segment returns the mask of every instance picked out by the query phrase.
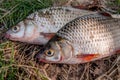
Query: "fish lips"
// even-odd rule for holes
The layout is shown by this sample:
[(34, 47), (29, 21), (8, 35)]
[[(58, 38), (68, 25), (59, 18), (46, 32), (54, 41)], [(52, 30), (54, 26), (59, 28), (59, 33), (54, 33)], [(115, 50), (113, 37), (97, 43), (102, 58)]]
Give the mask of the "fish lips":
[(10, 38), (10, 36), (7, 32), (5, 35), (6, 38)]
[(10, 37), (12, 36), (8, 33), (5, 34), (5, 38), (7, 38), (7, 39), (16, 41), (17, 39), (13, 37)]
[(42, 48), (39, 52), (35, 54), (34, 58), (36, 62), (40, 62), (44, 60), (43, 59), (42, 57), (44, 57), (43, 53), (44, 55), (44, 50), (46, 49)]

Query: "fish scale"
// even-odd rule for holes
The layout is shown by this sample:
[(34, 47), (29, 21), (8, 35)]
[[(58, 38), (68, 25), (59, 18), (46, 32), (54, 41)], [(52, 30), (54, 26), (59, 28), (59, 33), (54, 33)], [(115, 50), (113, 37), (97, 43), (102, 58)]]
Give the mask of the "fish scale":
[[(6, 35), (10, 40), (24, 42), (35, 44), (43, 45), (47, 43), (52, 36), (61, 28), (67, 23), (72, 20), (78, 17), (78, 16), (82, 16), (84, 15), (97, 13), (98, 12), (86, 11), (88, 10), (77, 9), (70, 7), (50, 7), (52, 8), (48, 8), (37, 11), (29, 15), (27, 18), (20, 22), (16, 25), (12, 27), (13, 29), (13, 30), (11, 29), (7, 31)], [(14, 28), (15, 27), (17, 27), (19, 31), (15, 31)], [(25, 31), (21, 31), (23, 30), (20, 28), (25, 28)], [(24, 32), (25, 34), (22, 33)]]
[(120, 51), (120, 19), (114, 18), (109, 17), (111, 16), (105, 16), (98, 13), (94, 14), (90, 14), (79, 17), (71, 21), (62, 27), (56, 34), (44, 47), (36, 56), (36, 57), (39, 61), (51, 63), (57, 63), (74, 64), (83, 63), (88, 62), (99, 59), (105, 57), (109, 56), (116, 53)]
[[(37, 15), (43, 17), (44, 20), (39, 20), (37, 21), (45, 26), (45, 29), (47, 29), (43, 31), (44, 32), (49, 32), (47, 31), (46, 31), (48, 28), (48, 30), (52, 32), (54, 32), (52, 31), (57, 32), (61, 27), (62, 26), (68, 22), (69, 21), (73, 19), (79, 17), (77, 16), (81, 16), (84, 15), (89, 14), (94, 12), (89, 12), (88, 10), (89, 13), (86, 12), (88, 11), (83, 10), (82, 9), (80, 14), (80, 10), (72, 8), (64, 7), (55, 7), (57, 8), (51, 7), (53, 8), (44, 9), (40, 11), (44, 13), (44, 15), (47, 11), (48, 15), (47, 13), (46, 15), (49, 16), (49, 17), (42, 16), (38, 11), (39, 14)], [(39, 18), (37, 17), (36, 17), (37, 19)], [(51, 24), (52, 22), (52, 26)]]
[[(120, 46), (117, 44), (120, 44), (120, 24), (117, 23), (120, 23), (120, 19), (115, 19), (108, 17), (103, 16), (98, 14), (90, 14), (92, 15), (87, 15), (76, 19), (67, 24), (61, 29), (57, 32), (57, 34), (58, 36), (63, 38), (71, 42), (70, 43), (72, 42), (73, 45), (77, 45), (77, 49), (79, 46), (79, 51), (80, 49), (82, 53), (90, 54), (92, 53), (96, 53), (107, 54), (112, 52), (116, 49), (120, 48)], [(109, 50), (110, 48), (111, 50), (111, 51)], [(78, 54), (77, 52), (76, 54)]]
[[(48, 25), (47, 22), (46, 23), (45, 25), (43, 24), (45, 27), (43, 28), (46, 28), (42, 31), (45, 32), (50, 32), (48, 33), (52, 32), (56, 32), (62, 27), (60, 26), (64, 26), (64, 24), (65, 24), (69, 21), (73, 19), (79, 17), (77, 16), (82, 16), (84, 13), (84, 15), (88, 14), (87, 11), (82, 10), (81, 11), (84, 11), (80, 13), (80, 11), (81, 10), (75, 9), (71, 8), (67, 8), (63, 7), (64, 8), (60, 7), (56, 8), (52, 7), (54, 8), (50, 8), (42, 10), (44, 14), (45, 13), (49, 11), (51, 11), (48, 13), (51, 13), (46, 15), (50, 15), (50, 19), (49, 17), (48, 20), (49, 22), (50, 20), (50, 22)], [(43, 23), (45, 23), (43, 22), (47, 21), (47, 20), (43, 20), (44, 21), (41, 20), (37, 22)], [(94, 12), (89, 12), (89, 14), (92, 13)], [(45, 31), (48, 29), (50, 31)], [(53, 23), (53, 25), (50, 24)], [(43, 17), (45, 18), (44, 15)], [(41, 15), (40, 13), (39, 15)]]

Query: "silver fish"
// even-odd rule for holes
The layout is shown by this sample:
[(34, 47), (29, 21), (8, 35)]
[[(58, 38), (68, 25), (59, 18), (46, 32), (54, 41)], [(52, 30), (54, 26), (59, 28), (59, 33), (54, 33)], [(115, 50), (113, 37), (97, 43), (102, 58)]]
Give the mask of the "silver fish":
[(49, 8), (43, 9), (30, 15), (24, 20), (20, 22), (16, 25), (11, 28), (11, 29), (6, 32), (6, 37), (10, 39), (10, 40), (17, 41), (25, 42), (34, 44), (38, 44), (43, 45), (47, 43), (55, 34), (61, 27), (70, 21), (78, 17), (79, 16), (83, 16), (83, 15), (96, 13), (97, 12), (93, 12), (85, 10), (77, 9), (69, 7), (53, 7)]
[(37, 60), (48, 63), (57, 63), (74, 64), (83, 63), (88, 62), (99, 59), (105, 57), (109, 56), (118, 52), (120, 52), (120, 19), (117, 19), (106, 16), (97, 13), (95, 14), (91, 14), (80, 17), (75, 19), (68, 23), (57, 32), (56, 34), (44, 47), (36, 56)]

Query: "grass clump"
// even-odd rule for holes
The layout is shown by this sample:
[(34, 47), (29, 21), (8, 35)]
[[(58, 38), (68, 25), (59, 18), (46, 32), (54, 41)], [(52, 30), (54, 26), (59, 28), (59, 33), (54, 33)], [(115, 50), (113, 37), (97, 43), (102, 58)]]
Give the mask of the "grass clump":
[(53, 1), (49, 0), (4, 0), (4, 1), (0, 3), (0, 22), (3, 23), (4, 23), (5, 27), (8, 28), (16, 24), (20, 21), (22, 20), (31, 13), (37, 10), (51, 6), (52, 3), (51, 2)]
[[(35, 64), (34, 61), (30, 60), (24, 58), (24, 55), (18, 55), (19, 51), (17, 51), (15, 47), (17, 47), (14, 42), (6, 41), (8, 42), (4, 42), (0, 43), (0, 80), (31, 80), (29, 79), (33, 80), (37, 80), (35, 79), (40, 80), (40, 79), (45, 80), (49, 80), (37, 70), (40, 70), (36, 67), (35, 66), (36, 62)], [(36, 11), (40, 9), (48, 7), (52, 5), (52, 1), (50, 0), (1, 0), (0, 3), (0, 26), (3, 25), (4, 25), (4, 29), (2, 30), (0, 30), (1, 32), (2, 33), (6, 31), (8, 29), (14, 25), (18, 24), (17, 23), (25, 18), (31, 13)], [(3, 34), (0, 34), (0, 38), (2, 35)]]

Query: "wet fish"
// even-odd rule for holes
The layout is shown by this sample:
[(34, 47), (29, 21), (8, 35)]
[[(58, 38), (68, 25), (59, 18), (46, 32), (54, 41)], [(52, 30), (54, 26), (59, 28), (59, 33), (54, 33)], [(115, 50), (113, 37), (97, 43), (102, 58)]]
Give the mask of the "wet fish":
[(54, 37), (45, 45), (43, 49), (42, 48), (38, 54), (36, 54), (35, 59), (36, 57), (38, 61), (40, 61), (48, 63), (57, 63), (74, 64), (83, 63), (88, 62), (99, 59), (105, 57), (109, 56), (118, 52), (120, 52), (120, 19), (117, 19), (106, 16), (97, 13), (95, 14), (91, 14), (85, 15), (75, 19), (68, 23), (58, 31)]
[(10, 30), (6, 32), (6, 37), (10, 39), (10, 40), (17, 41), (25, 42), (34, 44), (38, 44), (43, 45), (47, 43), (55, 34), (60, 28), (68, 22), (78, 17), (79, 16), (85, 15), (88, 14), (97, 13), (95, 12), (94, 12), (83, 10), (73, 8), (69, 7), (53, 7), (49, 8), (43, 9), (30, 15), (24, 20), (20, 22), (15, 26), (10, 29)]

